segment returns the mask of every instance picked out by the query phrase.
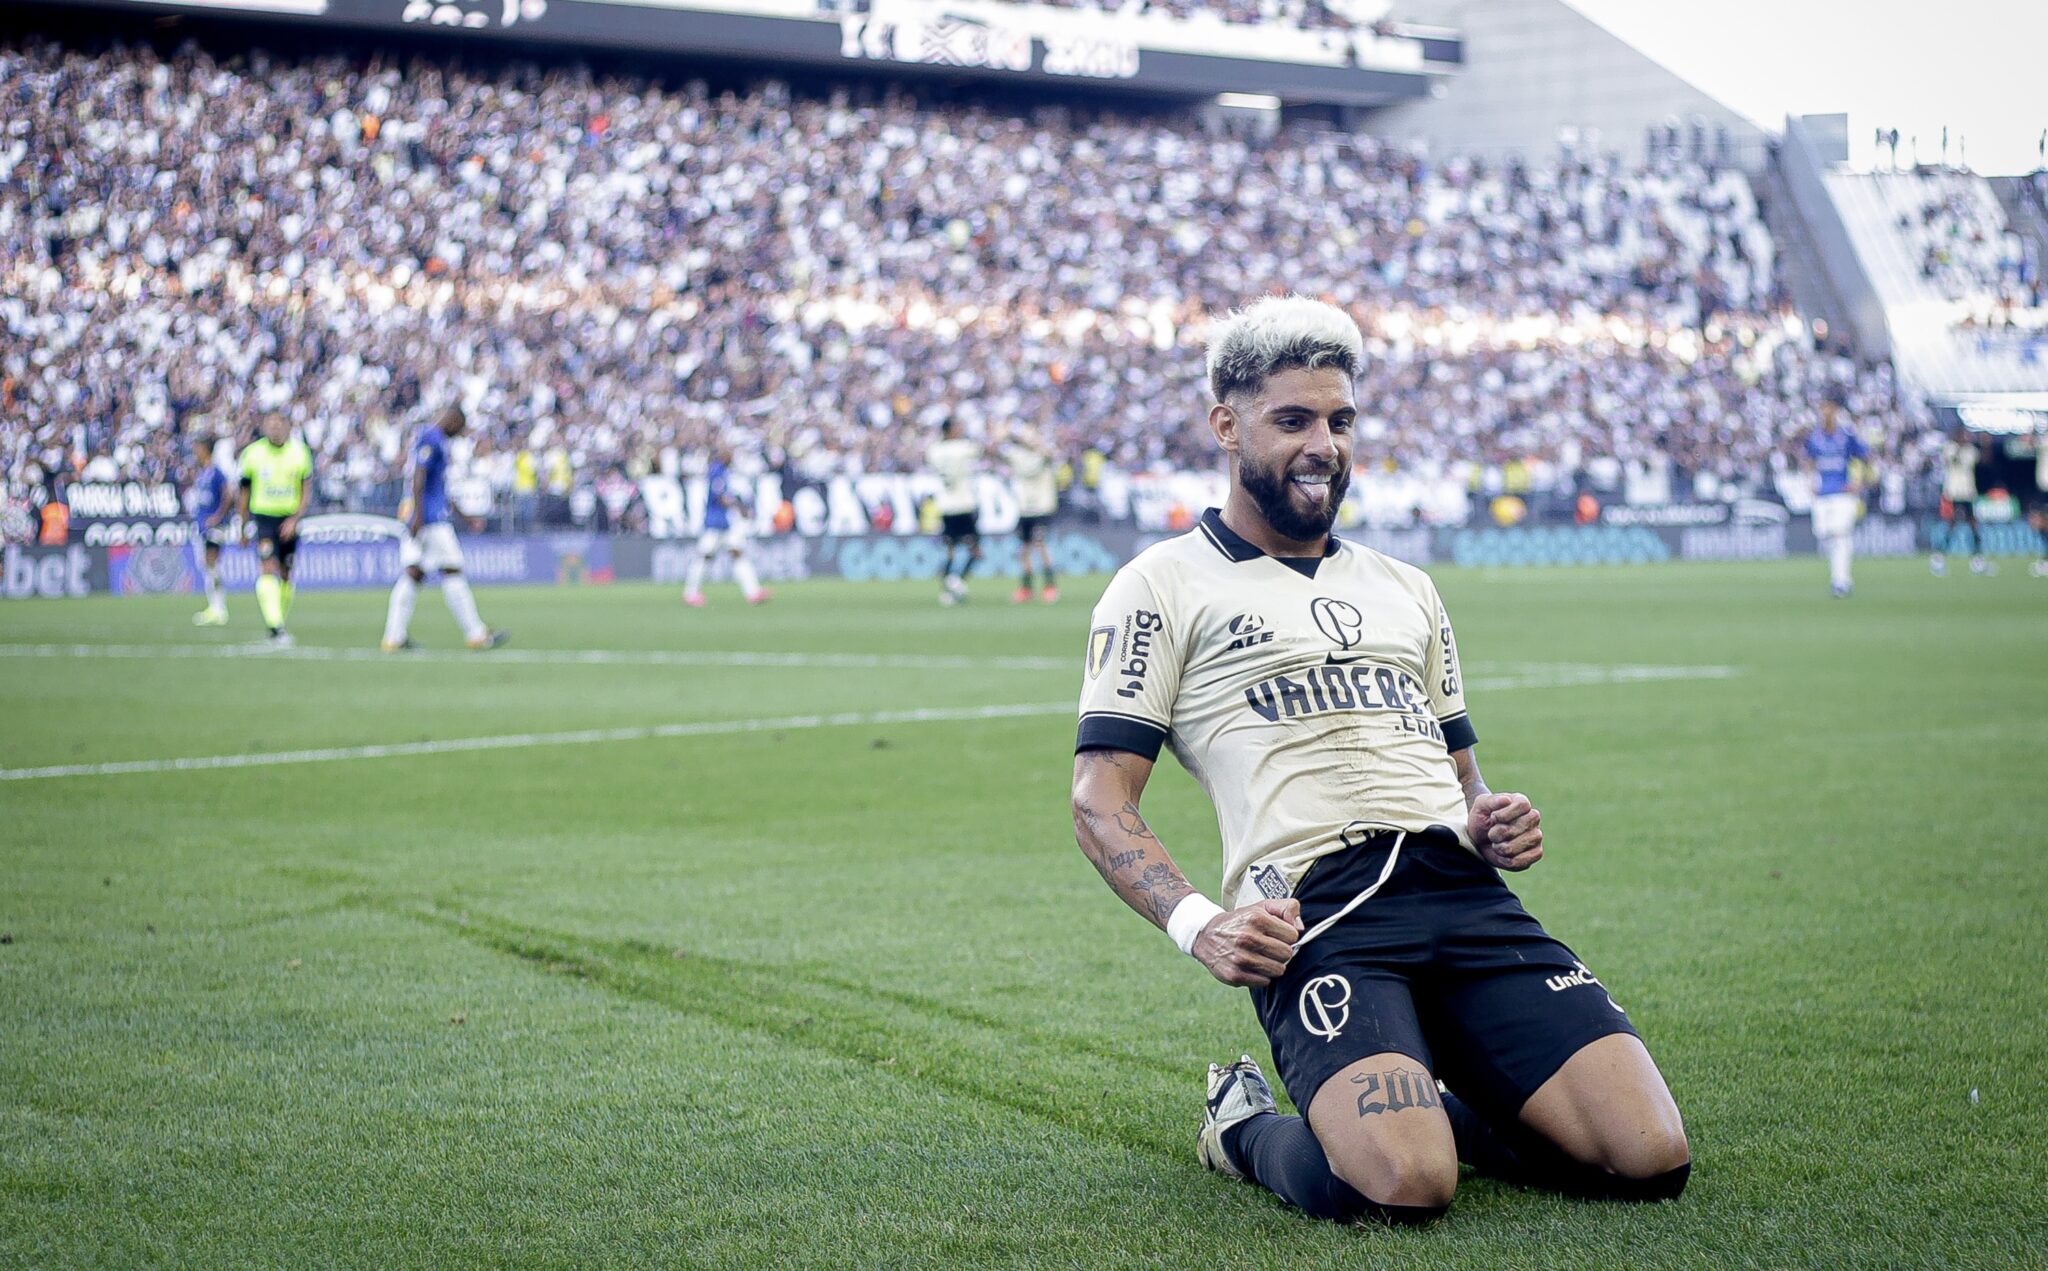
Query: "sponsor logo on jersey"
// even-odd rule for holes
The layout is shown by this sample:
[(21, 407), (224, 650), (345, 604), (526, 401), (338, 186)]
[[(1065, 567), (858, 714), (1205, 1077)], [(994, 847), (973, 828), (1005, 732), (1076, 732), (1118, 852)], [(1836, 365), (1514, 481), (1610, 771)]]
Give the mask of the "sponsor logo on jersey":
[(1120, 697), (1135, 698), (1144, 687), (1150, 664), (1150, 657), (1154, 636), (1164, 628), (1163, 618), (1154, 611), (1138, 609), (1124, 623), (1124, 659), (1116, 671), (1126, 682), (1116, 691)]
[(1089, 679), (1096, 679), (1110, 661), (1116, 647), (1117, 631), (1114, 626), (1102, 626), (1092, 630), (1089, 637), (1086, 656), (1086, 671)]
[(1298, 1000), (1298, 1013), (1305, 1029), (1312, 1035), (1322, 1038), (1326, 1043), (1337, 1038), (1348, 1021), (1352, 987), (1342, 975), (1328, 974), (1317, 977), (1304, 986)]
[(1447, 612), (1440, 603), (1437, 617), (1439, 626), (1438, 638), (1444, 661), (1444, 672), (1440, 687), (1441, 695), (1446, 698), (1456, 697), (1460, 691), (1460, 676), (1455, 643)]
[(1326, 597), (1318, 597), (1311, 603), (1311, 615), (1320, 631), (1341, 649), (1348, 650), (1360, 642), (1363, 628), (1363, 616), (1359, 609), (1347, 602)]
[(1226, 646), (1225, 652), (1234, 651), (1270, 642), (1276, 634), (1266, 628), (1266, 620), (1258, 615), (1247, 613), (1232, 618), (1227, 627), (1233, 638)]
[(1248, 706), (1267, 722), (1345, 712), (1391, 712), (1402, 731), (1443, 742), (1442, 729), (1431, 712), (1424, 687), (1404, 670), (1331, 655), (1325, 664), (1294, 675), (1281, 674), (1269, 677), (1243, 690)]

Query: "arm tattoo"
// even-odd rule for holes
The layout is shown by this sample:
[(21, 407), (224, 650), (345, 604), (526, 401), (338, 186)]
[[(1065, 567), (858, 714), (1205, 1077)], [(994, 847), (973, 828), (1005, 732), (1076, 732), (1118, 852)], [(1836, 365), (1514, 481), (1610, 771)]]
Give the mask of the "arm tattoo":
[(1156, 921), (1163, 925), (1181, 898), (1193, 890), (1184, 880), (1177, 877), (1175, 871), (1163, 863), (1155, 863), (1147, 868), (1141, 878), (1130, 884), (1132, 891), (1145, 894)]
[(1147, 854), (1144, 849), (1133, 849), (1117, 853), (1110, 858), (1110, 867), (1112, 871), (1120, 871), (1141, 860), (1145, 859)]
[(1157, 841), (1135, 803), (1125, 802), (1116, 817), (1118, 827), (1131, 837)]

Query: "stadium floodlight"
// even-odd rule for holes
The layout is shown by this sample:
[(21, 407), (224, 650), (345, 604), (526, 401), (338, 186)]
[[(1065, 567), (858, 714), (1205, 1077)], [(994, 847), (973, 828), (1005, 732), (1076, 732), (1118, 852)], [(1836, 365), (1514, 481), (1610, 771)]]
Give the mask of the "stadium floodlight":
[(1271, 95), (1231, 92), (1224, 92), (1217, 95), (1216, 102), (1219, 107), (1263, 111), (1278, 111), (1282, 105), (1280, 97)]

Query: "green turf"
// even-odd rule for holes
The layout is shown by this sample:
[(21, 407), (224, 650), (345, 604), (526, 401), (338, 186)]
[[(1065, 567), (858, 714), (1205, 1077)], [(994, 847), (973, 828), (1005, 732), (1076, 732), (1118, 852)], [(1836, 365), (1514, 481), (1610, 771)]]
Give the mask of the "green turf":
[[(1243, 995), (1219, 987), (1113, 898), (1073, 846), (1066, 809), (1070, 716), (855, 725), (237, 769), (0, 781), (0, 1131), (0, 1265), (1378, 1266), (2041, 1265), (2048, 1242), (2048, 885), (2039, 774), (2048, 769), (2048, 581), (1929, 577), (1916, 562), (1861, 562), (1855, 599), (1830, 601), (1819, 563), (1436, 574), (1459, 628), (1487, 776), (1544, 808), (1551, 857), (1516, 884), (1533, 910), (1586, 957), (1640, 1025), (1685, 1112), (1698, 1166), (1684, 1198), (1659, 1208), (1583, 1204), (1467, 1178), (1449, 1218), (1423, 1231), (1346, 1230), (1300, 1218), (1255, 1188), (1200, 1171), (1192, 1154), (1203, 1064), (1265, 1047)], [(524, 651), (585, 649), (875, 654), (878, 665), (750, 667), (430, 660), (0, 657), (0, 769), (706, 721), (1071, 701), (1095, 579), (1057, 607), (1012, 608), (987, 584), (966, 609), (940, 610), (926, 586), (798, 584), (754, 611), (727, 590), (693, 613), (664, 588), (484, 590), (481, 604)], [(0, 644), (201, 647), (251, 639), (252, 603), (226, 632), (193, 630), (188, 599), (31, 602), (0, 607)], [(1215, 824), (1198, 790), (1168, 761), (1146, 801), (1149, 818), (1201, 886), (1216, 886)], [(360, 648), (376, 639), (383, 597), (312, 593), (293, 616), (303, 646)], [(1729, 666), (1732, 677), (1552, 687), (1561, 666)], [(423, 644), (453, 651), (454, 630), (430, 592), (416, 624)]]

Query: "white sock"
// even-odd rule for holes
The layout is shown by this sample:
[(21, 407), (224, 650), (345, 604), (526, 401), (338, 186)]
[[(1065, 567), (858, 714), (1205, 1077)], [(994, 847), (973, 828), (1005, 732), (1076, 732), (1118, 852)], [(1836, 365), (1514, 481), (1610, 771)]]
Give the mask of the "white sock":
[(465, 577), (458, 572), (442, 575), (441, 584), (445, 599), (466, 639), (472, 642), (482, 640), (489, 633), (480, 617), (473, 595)]
[(758, 576), (750, 560), (743, 555), (734, 559), (733, 570), (734, 579), (742, 586), (744, 596), (751, 598), (759, 594), (761, 589)]
[(417, 584), (408, 572), (402, 571), (391, 592), (387, 612), (387, 621), (383, 639), (384, 643), (394, 645), (402, 644), (407, 637), (416, 602)]
[(687, 567), (684, 592), (685, 597), (696, 597), (700, 595), (708, 558), (700, 553), (691, 557)]
[(209, 610), (221, 611), (225, 609), (225, 599), (220, 577), (220, 572), (217, 566), (203, 569), (204, 588)]
[(1853, 554), (1853, 538), (1848, 535), (1836, 535), (1829, 542), (1829, 558), (1833, 585), (1838, 588), (1846, 589), (1852, 586), (1851, 565)]

